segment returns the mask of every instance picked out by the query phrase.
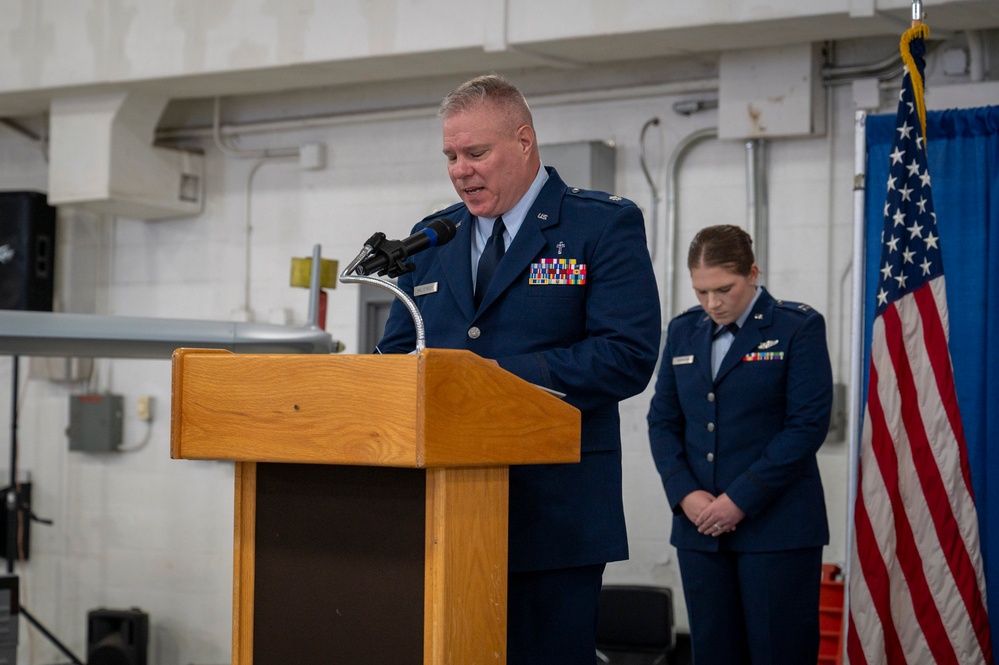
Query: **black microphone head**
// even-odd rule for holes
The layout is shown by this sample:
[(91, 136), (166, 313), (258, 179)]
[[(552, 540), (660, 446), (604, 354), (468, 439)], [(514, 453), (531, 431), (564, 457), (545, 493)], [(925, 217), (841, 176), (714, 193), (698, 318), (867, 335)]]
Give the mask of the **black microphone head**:
[(424, 230), (432, 230), (438, 238), (434, 244), (436, 246), (444, 245), (455, 237), (456, 233), (456, 226), (450, 219), (444, 218), (439, 218), (431, 221)]

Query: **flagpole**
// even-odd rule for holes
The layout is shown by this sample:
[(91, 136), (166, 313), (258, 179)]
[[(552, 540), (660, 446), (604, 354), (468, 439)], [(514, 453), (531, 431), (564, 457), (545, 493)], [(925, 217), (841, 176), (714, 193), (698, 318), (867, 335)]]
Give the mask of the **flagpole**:
[[(852, 282), (853, 298), (852, 310), (849, 408), (848, 463), (848, 498), (844, 572), (844, 580), (849, 580), (852, 556), (854, 516), (857, 492), (861, 430), (864, 407), (862, 384), (863, 375), (864, 323), (864, 283), (866, 262), (865, 256), (866, 156), (866, 128), (867, 112), (861, 108), (855, 111), (855, 123), (854, 210), (853, 278)], [(844, 630), (846, 619), (849, 615), (849, 584), (845, 584), (844, 605)], [(846, 662), (846, 639), (842, 643), (844, 662)]]
[(913, 0), (912, 5), (912, 18), (911, 27), (916, 27), (923, 24), (924, 15), (922, 9), (922, 0)]

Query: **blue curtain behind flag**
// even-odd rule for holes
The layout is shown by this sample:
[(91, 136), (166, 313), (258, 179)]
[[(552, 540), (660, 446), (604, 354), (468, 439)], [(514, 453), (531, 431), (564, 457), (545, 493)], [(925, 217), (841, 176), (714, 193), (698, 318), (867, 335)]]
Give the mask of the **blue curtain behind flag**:
[[(936, 212), (943, 255), (950, 325), (950, 347), (959, 406), (961, 410), (978, 513), (981, 549), (985, 567), (992, 634), (999, 635), (999, 430), (999, 343), (994, 340), (999, 331), (999, 107), (927, 112), (928, 157), (934, 207)], [(895, 118), (888, 114), (867, 117), (867, 135), (865, 321), (865, 334), (869, 336), (874, 316), (875, 292), (878, 282), (884, 207)], [(865, 340), (864, 383), (866, 388), (870, 340)]]

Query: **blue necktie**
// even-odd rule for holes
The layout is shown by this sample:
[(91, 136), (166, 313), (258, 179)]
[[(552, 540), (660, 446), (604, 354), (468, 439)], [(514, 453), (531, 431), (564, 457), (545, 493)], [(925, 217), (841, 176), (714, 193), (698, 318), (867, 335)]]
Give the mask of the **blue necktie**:
[(716, 330), (713, 335), (713, 339), (717, 339), (722, 333), (726, 331), (731, 332), (734, 337), (740, 329), (737, 323), (733, 322), (720, 327)]
[(486, 243), (478, 263), (474, 299), (476, 307), (480, 304), (483, 296), (486, 291), (499, 263), (505, 252), (505, 245), (503, 235), (505, 228), (501, 215), (495, 220), (492, 232)]

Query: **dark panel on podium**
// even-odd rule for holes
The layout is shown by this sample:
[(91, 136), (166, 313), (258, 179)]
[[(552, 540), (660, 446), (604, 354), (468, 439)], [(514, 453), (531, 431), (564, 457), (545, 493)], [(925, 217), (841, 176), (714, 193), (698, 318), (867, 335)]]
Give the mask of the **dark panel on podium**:
[(261, 463), (257, 464), (255, 600), (254, 604), (253, 657), (254, 665), (326, 665), (339, 662), (355, 665), (422, 665), (423, 657), (426, 474), (425, 470), (374, 467)]

